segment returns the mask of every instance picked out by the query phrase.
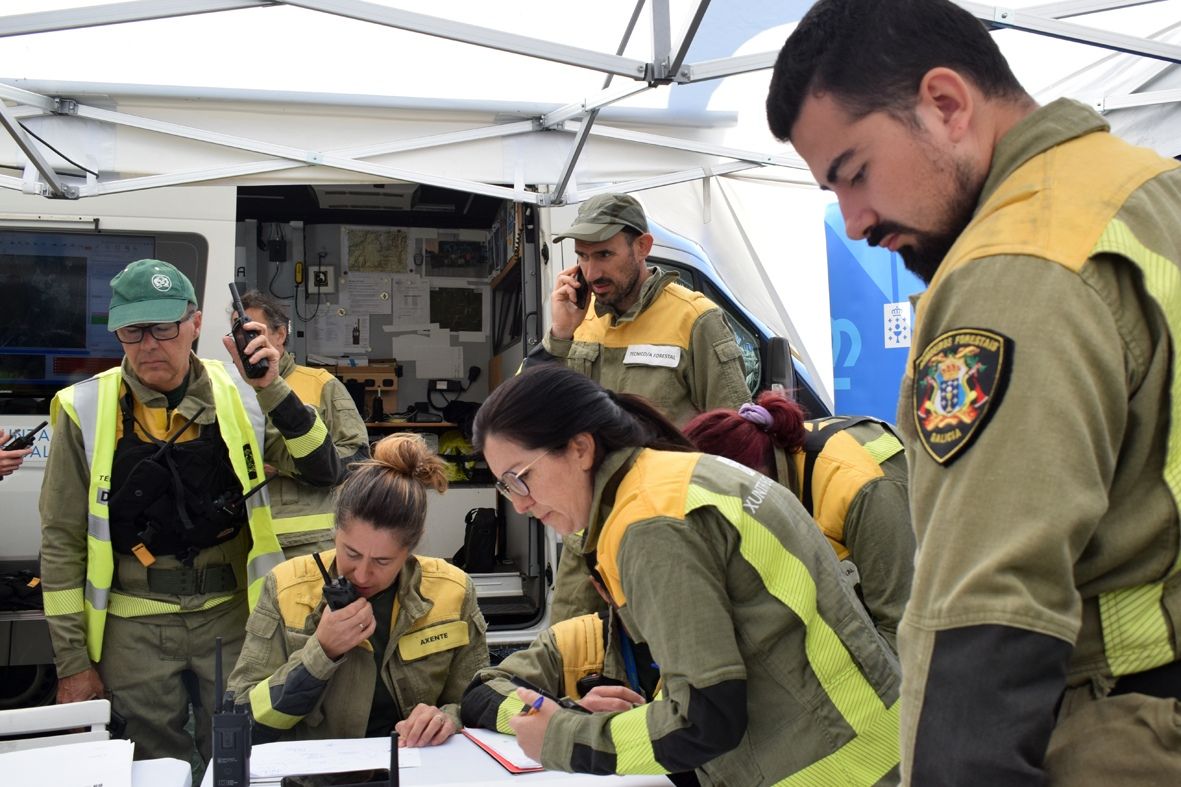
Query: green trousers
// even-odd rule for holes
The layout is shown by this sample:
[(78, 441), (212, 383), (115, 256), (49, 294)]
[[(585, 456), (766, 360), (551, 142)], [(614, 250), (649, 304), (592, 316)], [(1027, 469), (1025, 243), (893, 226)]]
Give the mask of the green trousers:
[(1067, 690), (1047, 751), (1045, 766), (1049, 784), (1076, 787), (1110, 787), (1114, 785), (1135, 785), (1139, 787), (1170, 786), (1181, 784), (1181, 702), (1138, 694), (1126, 694), (1096, 698), (1090, 684)]
[[(223, 681), (227, 679), (236, 662), (244, 640), (247, 611), (245, 592), (239, 598), (205, 611), (131, 618), (107, 617), (102, 658), (97, 669), (112, 699), (112, 710), (127, 719), (127, 736), (134, 744), (135, 760), (167, 757), (190, 761), (194, 743), (206, 764), (211, 754), (211, 713), (215, 706), (215, 638), (222, 637)], [(189, 717), (190, 696), (183, 675), (187, 671), (193, 675), (200, 700), (194, 706), (196, 742), (184, 728)]]

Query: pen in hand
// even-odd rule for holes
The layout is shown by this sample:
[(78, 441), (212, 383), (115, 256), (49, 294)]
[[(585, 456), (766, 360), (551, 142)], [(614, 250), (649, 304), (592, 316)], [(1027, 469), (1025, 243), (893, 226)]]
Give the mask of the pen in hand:
[(524, 716), (530, 716), (536, 714), (541, 708), (545, 698), (543, 696), (539, 695), (536, 699), (526, 705), (521, 711), (519, 715)]

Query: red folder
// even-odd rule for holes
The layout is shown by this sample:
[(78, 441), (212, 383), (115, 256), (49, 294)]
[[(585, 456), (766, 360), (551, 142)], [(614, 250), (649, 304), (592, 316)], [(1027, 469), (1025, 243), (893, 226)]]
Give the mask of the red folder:
[(483, 729), (476, 729), (472, 730), (464, 729), (463, 734), (470, 740), (491, 756), (508, 771), (514, 774), (534, 772), (545, 770), (542, 766), (522, 752), (514, 737)]

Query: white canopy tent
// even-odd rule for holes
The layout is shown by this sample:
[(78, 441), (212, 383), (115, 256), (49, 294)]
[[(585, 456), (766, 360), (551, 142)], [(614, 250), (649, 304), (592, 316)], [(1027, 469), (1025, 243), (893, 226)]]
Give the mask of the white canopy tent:
[[(771, 63), (792, 25), (811, 3), (746, 0), (609, 0), (583, 5), (527, 0), (509, 2), (361, 0), (135, 0), (116, 4), (9, 0), (0, 21), (0, 118), (0, 189), (25, 195), (51, 214), (75, 211), (90, 198), (168, 186), (412, 181), (552, 207), (574, 203), (604, 191), (638, 191), (655, 220), (702, 243), (727, 283), (770, 327), (789, 337), (831, 402), (831, 359), (823, 217), (827, 202), (800, 161), (768, 135), (761, 110)], [(1031, 89), (1046, 83), (1025, 77), (1082, 68), (1103, 54), (1096, 46), (1123, 53), (1060, 84), (1090, 101), (1157, 86), (1181, 61), (1181, 43), (1169, 35), (1147, 38), (1181, 19), (1179, 1), (1080, 0), (1012, 8), (960, 3), (1001, 30), (998, 39)], [(1156, 124), (1153, 139), (1179, 139), (1166, 122)], [(1117, 81), (1135, 69), (1153, 73), (1144, 80)]]

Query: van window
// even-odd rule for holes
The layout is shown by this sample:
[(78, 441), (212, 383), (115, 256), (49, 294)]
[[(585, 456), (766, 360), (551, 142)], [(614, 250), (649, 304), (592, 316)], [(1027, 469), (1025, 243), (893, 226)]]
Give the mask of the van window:
[(727, 323), (733, 332), (742, 355), (746, 374), (746, 382), (752, 396), (760, 389), (762, 378), (762, 359), (759, 340), (757, 335), (725, 297), (695, 270), (677, 263), (649, 258), (649, 262), (661, 269), (678, 273), (680, 284), (703, 294), (712, 301), (723, 311)]

